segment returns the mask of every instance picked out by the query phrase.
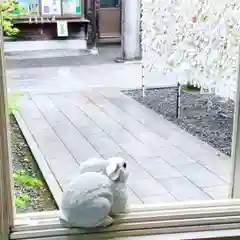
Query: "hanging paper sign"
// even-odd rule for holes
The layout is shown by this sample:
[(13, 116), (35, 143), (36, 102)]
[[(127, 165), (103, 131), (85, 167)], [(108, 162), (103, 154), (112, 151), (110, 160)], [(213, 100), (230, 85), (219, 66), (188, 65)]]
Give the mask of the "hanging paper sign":
[(68, 26), (67, 21), (57, 21), (57, 33), (59, 37), (67, 37), (68, 35)]
[(81, 14), (81, 6), (80, 2), (82, 1), (79, 0), (62, 0), (63, 14)]
[(61, 15), (61, 1), (59, 0), (43, 0), (42, 3), (42, 14)]

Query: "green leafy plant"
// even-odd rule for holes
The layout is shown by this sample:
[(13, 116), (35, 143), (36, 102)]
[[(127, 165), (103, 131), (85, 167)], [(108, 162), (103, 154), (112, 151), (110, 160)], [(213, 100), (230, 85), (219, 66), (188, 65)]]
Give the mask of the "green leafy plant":
[(28, 186), (35, 187), (42, 187), (43, 185), (43, 183), (41, 181), (34, 177), (28, 175), (23, 171), (18, 171), (20, 172), (15, 172), (13, 175), (14, 181), (18, 182), (20, 184), (24, 184)]
[(15, 0), (5, 0), (0, 3), (1, 19), (1, 23), (3, 27), (4, 34), (8, 36), (14, 36), (18, 34), (19, 31), (20, 30), (15, 27), (14, 26), (12, 22), (13, 16), (12, 12), (22, 12), (24, 8)]
[(20, 105), (19, 107), (18, 102), (19, 97), (23, 96), (23, 93), (19, 92), (17, 92), (13, 94), (9, 94), (9, 113), (12, 114), (13, 114), (20, 109)]
[[(35, 177), (27, 175), (25, 171), (18, 171), (13, 174), (14, 183), (18, 186), (25, 186), (25, 188), (30, 188), (28, 187), (41, 188), (43, 185), (43, 183)], [(26, 204), (31, 201), (31, 197), (28, 194), (24, 193), (22, 189), (21, 190), (21, 191), (16, 193), (15, 198), (15, 205), (16, 207), (21, 209), (25, 208)]]
[(17, 208), (24, 208), (24, 207), (27, 205), (25, 204), (31, 200), (29, 196), (26, 194), (22, 193), (20, 194), (15, 197), (15, 204)]

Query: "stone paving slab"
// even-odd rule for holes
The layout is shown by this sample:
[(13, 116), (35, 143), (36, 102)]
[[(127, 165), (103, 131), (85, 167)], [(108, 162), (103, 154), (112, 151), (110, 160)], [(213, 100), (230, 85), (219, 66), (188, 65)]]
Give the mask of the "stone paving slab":
[(218, 187), (203, 188), (203, 191), (208, 194), (211, 198), (216, 199), (227, 199), (229, 196), (230, 191), (230, 187), (228, 186), (216, 186)]
[(12, 62), (21, 61), (21, 64), (23, 61), (37, 59), (51, 58), (54, 60), (57, 58), (61, 58), (76, 57), (76, 56), (80, 57), (84, 56), (89, 55), (89, 51), (87, 50), (78, 50), (74, 49), (62, 50), (41, 50), (43, 49), (39, 50), (27, 51), (21, 52), (23, 51), (10, 52), (6, 52), (5, 55), (6, 60), (8, 60), (8, 62)]
[[(69, 182), (69, 175), (74, 174), (79, 166), (77, 162), (66, 148), (60, 138), (58, 137), (53, 129), (31, 99), (30, 97), (25, 96), (20, 100), (21, 109), (20, 114), (28, 129), (44, 157), (48, 164), (53, 176), (57, 181), (61, 190)], [(52, 169), (56, 170), (53, 173)], [(30, 147), (32, 145), (29, 143)]]
[(102, 65), (105, 64), (113, 64), (116, 58), (120, 56), (121, 50), (118, 46), (116, 47), (112, 46), (107, 48), (107, 52), (104, 47), (99, 49), (100, 55), (92, 55), (89, 50), (40, 50), (36, 51), (16, 52), (12, 52), (5, 54), (6, 64), (7, 68), (12, 70), (13, 69), (23, 69), (25, 70), (31, 68), (56, 67), (60, 68), (61, 67), (66, 67), (70, 68), (78, 66)]
[(209, 171), (209, 170), (198, 163), (190, 163), (188, 164), (184, 164), (180, 166), (177, 166), (176, 169), (185, 176), (191, 181), (201, 188), (213, 187), (225, 185), (226, 183), (225, 181), (220, 178), (220, 177)]
[[(71, 56), (72, 60), (64, 58), (59, 59), (61, 64), (50, 67), (47, 63), (48, 59), (42, 59), (45, 63), (40, 66), (37, 62), (36, 64), (29, 61), (20, 60), (21, 64), (25, 65), (25, 68), (17, 68), (16, 64), (14, 69), (9, 67), (8, 68), (7, 74), (9, 82), (9, 87), (14, 91), (21, 91), (25, 93), (39, 94), (52, 93), (72, 92), (100, 88), (130, 89), (141, 88), (141, 81), (142, 71), (140, 63), (133, 63), (129, 64), (121, 63), (114, 63), (114, 58), (110, 57), (106, 53), (106, 57), (95, 60), (91, 57), (86, 60), (86, 57), (81, 57), (84, 59), (75, 59)], [(147, 87), (172, 86), (176, 86), (176, 81), (169, 79), (166, 81), (159, 81), (159, 78), (155, 77), (145, 83)], [(81, 60), (86, 64), (80, 64)], [(33, 61), (39, 61), (38, 59)], [(58, 60), (54, 60), (55, 63)]]
[[(129, 190), (129, 200), (131, 204), (147, 204), (178, 201), (202, 200), (227, 198), (231, 161), (222, 155), (217, 155), (215, 150), (181, 130), (178, 126), (170, 123), (142, 105), (120, 93), (120, 90), (102, 88), (85, 91), (48, 94), (33, 94), (25, 95), (21, 100), (20, 114), (30, 132), (48, 164), (52, 174), (59, 184), (59, 188), (63, 189), (71, 178), (75, 175), (80, 164), (90, 157), (100, 157), (121, 156), (127, 160), (130, 172), (128, 184)], [(195, 153), (187, 149), (195, 149)], [(181, 143), (181, 138), (185, 143), (185, 145)], [(203, 157), (198, 157), (201, 152)]]
[(44, 40), (34, 41), (36, 40), (30, 41), (9, 41), (4, 43), (4, 51), (8, 53), (15, 52), (33, 51), (42, 50), (58, 50), (58, 49), (62, 50), (73, 49), (78, 50), (83, 49), (87, 49), (87, 45), (86, 40), (76, 39), (71, 39), (67, 40)]
[(178, 178), (172, 178), (164, 180), (161, 181), (161, 183), (166, 190), (178, 200), (176, 201), (191, 201), (204, 200), (208, 200), (212, 199), (210, 196), (203, 192), (201, 188), (199, 188), (196, 184), (185, 177), (182, 177)]

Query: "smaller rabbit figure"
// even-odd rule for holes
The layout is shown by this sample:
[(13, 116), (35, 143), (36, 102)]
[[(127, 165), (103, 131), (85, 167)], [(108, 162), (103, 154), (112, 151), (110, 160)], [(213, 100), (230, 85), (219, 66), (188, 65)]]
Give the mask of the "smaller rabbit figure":
[(127, 199), (126, 182), (128, 177), (127, 166), (126, 162), (121, 158), (111, 158), (107, 160), (97, 159), (91, 159), (83, 163), (80, 169), (80, 174), (76, 179), (72, 181), (66, 189), (63, 194), (61, 210), (62, 214), (61, 218), (64, 223), (74, 227), (92, 228), (97, 227), (107, 227), (113, 223), (113, 215), (123, 212), (126, 208), (127, 204)]

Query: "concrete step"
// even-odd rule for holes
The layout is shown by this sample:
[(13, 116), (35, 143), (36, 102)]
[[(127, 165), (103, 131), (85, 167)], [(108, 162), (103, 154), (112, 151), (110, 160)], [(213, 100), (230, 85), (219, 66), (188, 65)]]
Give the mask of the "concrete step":
[(104, 64), (109, 63), (114, 63), (116, 58), (120, 56), (121, 50), (119, 46), (99, 47), (99, 55), (93, 55), (87, 50), (50, 50), (18, 52), (9, 52), (5, 53), (7, 68), (21, 68), (42, 67), (50, 67), (69, 66), (92, 65)]
[(49, 50), (86, 50), (87, 48), (87, 44), (86, 40), (80, 39), (72, 39), (70, 40), (55, 40), (35, 41), (12, 41), (6, 42), (4, 43), (5, 53), (18, 52), (32, 51)]
[(60, 49), (56, 50), (43, 50), (23, 51), (5, 52), (5, 56), (7, 60), (18, 60), (37, 59), (45, 59), (52, 58), (50, 59), (59, 58), (85, 56), (90, 54), (88, 49), (83, 49), (77, 50), (73, 49), (63, 50)]

